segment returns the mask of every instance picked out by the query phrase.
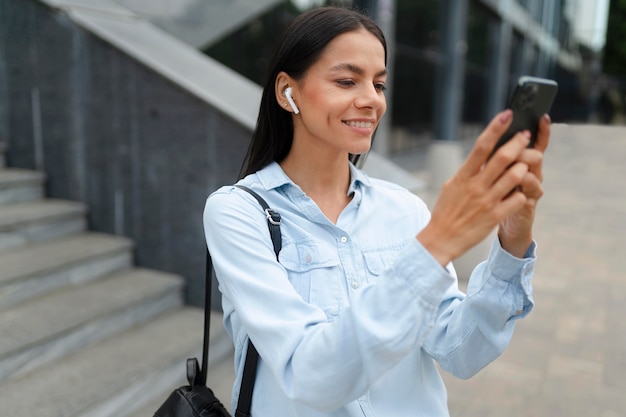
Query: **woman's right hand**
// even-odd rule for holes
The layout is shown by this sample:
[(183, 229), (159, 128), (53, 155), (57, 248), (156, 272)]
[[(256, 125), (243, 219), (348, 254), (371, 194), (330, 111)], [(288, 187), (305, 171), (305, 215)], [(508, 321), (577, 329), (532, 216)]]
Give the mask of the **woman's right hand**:
[(458, 172), (443, 185), (438, 199), (433, 209), (430, 223), (416, 236), (420, 242), (442, 266), (461, 256), (489, 235), (502, 220), (524, 207), (527, 198), (522, 192), (514, 191), (521, 183), (529, 168), (527, 164), (519, 161), (522, 153), (527, 147), (530, 141), (530, 135), (528, 131), (518, 133), (490, 157), (495, 144), (511, 123), (512, 119), (512, 110), (505, 110), (495, 117), (477, 139), (476, 143)]

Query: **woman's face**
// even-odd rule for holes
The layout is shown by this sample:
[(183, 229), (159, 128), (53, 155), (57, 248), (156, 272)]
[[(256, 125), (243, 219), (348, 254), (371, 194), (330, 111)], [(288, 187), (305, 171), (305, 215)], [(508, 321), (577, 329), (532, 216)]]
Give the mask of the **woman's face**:
[(300, 114), (294, 117), (294, 142), (302, 139), (313, 142), (316, 148), (320, 146), (332, 152), (359, 154), (367, 152), (371, 145), (371, 138), (386, 109), (384, 90), (387, 74), (385, 66), (385, 52), (382, 44), (374, 35), (364, 29), (343, 33), (329, 43), (320, 57), (308, 70), (303, 78), (297, 84), (294, 98), (300, 110)]

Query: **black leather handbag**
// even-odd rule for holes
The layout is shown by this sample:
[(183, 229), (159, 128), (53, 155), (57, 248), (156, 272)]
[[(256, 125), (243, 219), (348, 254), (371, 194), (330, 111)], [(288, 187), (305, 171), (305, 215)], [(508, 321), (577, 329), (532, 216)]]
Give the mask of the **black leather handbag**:
[[(187, 359), (187, 378), (189, 385), (182, 386), (172, 392), (168, 398), (155, 413), (153, 417), (231, 417), (226, 409), (206, 384), (208, 357), (211, 302), (212, 262), (210, 254), (207, 250), (205, 290), (205, 310), (202, 365), (201, 369), (196, 358)], [(240, 392), (235, 417), (249, 417), (252, 396), (258, 360), (258, 354), (253, 344), (249, 341), (247, 350)], [(250, 193), (255, 197), (265, 212), (270, 233), (277, 259), (282, 245), (280, 227), (280, 214), (270, 208), (264, 200), (255, 192), (246, 187), (237, 185), (237, 187)]]

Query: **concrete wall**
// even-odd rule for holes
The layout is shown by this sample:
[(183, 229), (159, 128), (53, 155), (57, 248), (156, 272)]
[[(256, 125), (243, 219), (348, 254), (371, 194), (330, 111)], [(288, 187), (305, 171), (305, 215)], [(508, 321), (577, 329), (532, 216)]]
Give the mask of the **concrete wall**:
[[(75, 23), (64, 10), (56, 10), (38, 2), (23, 0), (0, 0), (0, 134), (8, 145), (8, 166), (44, 170), (48, 176), (47, 191), (49, 197), (84, 201), (90, 206), (89, 223), (93, 230), (127, 236), (135, 240), (137, 265), (181, 274), (188, 280), (187, 298), (190, 303), (199, 304), (203, 301), (204, 259), (205, 247), (202, 228), (202, 208), (207, 195), (218, 186), (235, 181), (250, 135), (250, 126), (236, 121), (197, 95), (192, 94), (140, 61)], [(256, 107), (256, 95), (248, 97), (255, 102), (250, 105)]]

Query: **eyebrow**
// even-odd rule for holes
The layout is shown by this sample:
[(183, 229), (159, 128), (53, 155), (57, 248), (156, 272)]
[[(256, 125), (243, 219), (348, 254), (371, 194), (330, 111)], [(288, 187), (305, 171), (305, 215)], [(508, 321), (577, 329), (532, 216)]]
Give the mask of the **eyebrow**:
[[(334, 72), (343, 70), (347, 70), (350, 71), (359, 75), (362, 75), (366, 72), (362, 68), (350, 63), (341, 63), (331, 68), (331, 71)], [(379, 77), (387, 74), (387, 69), (385, 68), (375, 74), (375, 77)]]

